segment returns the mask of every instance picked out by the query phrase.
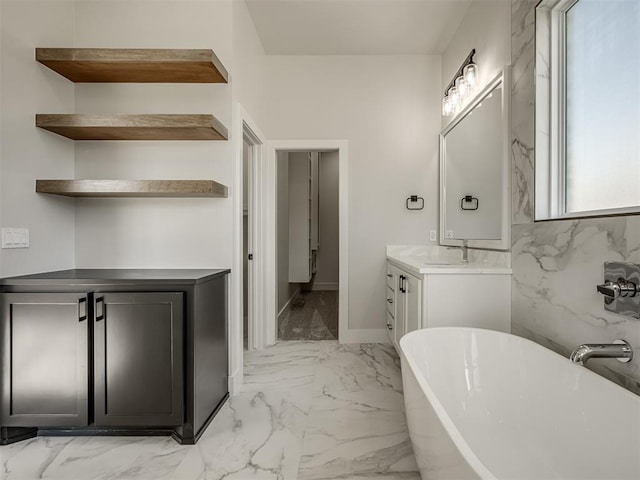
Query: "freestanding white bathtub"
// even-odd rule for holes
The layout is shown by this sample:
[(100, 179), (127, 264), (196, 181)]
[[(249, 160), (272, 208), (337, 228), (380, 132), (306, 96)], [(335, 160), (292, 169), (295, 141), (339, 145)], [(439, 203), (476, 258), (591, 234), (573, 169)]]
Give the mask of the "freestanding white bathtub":
[(403, 381), (407, 418), (414, 451), (423, 479), (604, 479), (640, 479), (640, 397), (549, 350), (533, 342), (510, 334), (480, 329), (446, 327), (413, 331), (400, 340)]

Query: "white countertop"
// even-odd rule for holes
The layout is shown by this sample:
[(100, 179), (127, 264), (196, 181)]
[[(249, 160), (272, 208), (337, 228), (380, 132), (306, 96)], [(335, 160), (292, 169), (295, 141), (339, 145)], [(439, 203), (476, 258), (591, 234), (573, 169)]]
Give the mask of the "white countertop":
[(511, 275), (512, 269), (501, 265), (494, 265), (484, 262), (471, 262), (467, 264), (458, 263), (454, 261), (429, 257), (420, 255), (394, 255), (388, 254), (387, 258), (391, 263), (412, 273), (420, 275), (429, 274), (468, 274)]

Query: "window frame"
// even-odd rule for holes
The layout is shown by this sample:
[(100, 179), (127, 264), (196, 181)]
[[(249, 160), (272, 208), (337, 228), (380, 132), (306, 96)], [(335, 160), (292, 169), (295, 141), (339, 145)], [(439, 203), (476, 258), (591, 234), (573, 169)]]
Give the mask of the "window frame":
[(567, 212), (566, 189), (566, 19), (567, 12), (581, 0), (542, 0), (537, 6), (535, 12), (535, 198), (534, 221), (539, 221), (569, 219), (636, 214), (640, 213), (640, 205), (616, 208)]

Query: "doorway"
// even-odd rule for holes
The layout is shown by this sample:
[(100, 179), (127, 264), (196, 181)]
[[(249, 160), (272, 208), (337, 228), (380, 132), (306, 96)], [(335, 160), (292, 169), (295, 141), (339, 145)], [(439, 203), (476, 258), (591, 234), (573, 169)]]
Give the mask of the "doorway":
[(263, 275), (260, 291), (263, 295), (264, 315), (260, 321), (262, 330), (263, 345), (270, 345), (276, 342), (278, 338), (278, 303), (278, 269), (277, 174), (278, 152), (337, 152), (338, 160), (338, 246), (338, 335), (338, 340), (342, 343), (353, 341), (351, 333), (348, 328), (348, 301), (349, 295), (348, 272), (348, 142), (344, 140), (276, 140), (267, 142), (267, 158), (263, 163), (265, 169), (260, 179), (262, 187), (260, 195), (260, 204), (264, 206), (262, 217), (264, 221), (263, 227), (264, 263), (261, 267)]
[(310, 151), (306, 152), (279, 150), (277, 154), (277, 199), (276, 203), (277, 269), (277, 311), (278, 340), (338, 340), (339, 282), (339, 151)]
[(243, 280), (242, 291), (243, 306), (242, 310), (243, 314), (243, 350), (247, 350), (249, 341), (249, 299), (250, 295), (249, 284), (249, 267), (251, 252), (249, 246), (251, 236), (249, 229), (250, 224), (249, 197), (250, 192), (249, 187), (250, 182), (249, 179), (251, 173), (249, 168), (251, 152), (251, 146), (246, 135), (243, 135), (243, 143), (242, 156), (243, 166), (242, 170), (243, 174), (243, 191), (242, 214), (242, 236)]
[[(265, 257), (263, 220), (264, 208), (260, 201), (263, 197), (263, 180), (266, 170), (266, 138), (248, 112), (238, 103), (235, 108), (232, 128), (234, 165), (234, 179), (230, 193), (233, 215), (233, 256), (228, 286), (229, 304), (229, 391), (233, 395), (238, 391), (243, 382), (243, 363), (245, 349), (259, 349), (265, 347), (263, 330), (265, 311), (263, 290), (264, 286), (264, 269)], [(249, 255), (253, 255), (253, 260), (249, 260)]]
[[(322, 152), (337, 151), (339, 167), (339, 277), (338, 304), (338, 340), (342, 343), (360, 342), (359, 330), (348, 330), (348, 301), (349, 295), (348, 272), (348, 142), (344, 140), (280, 140), (267, 142), (254, 121), (242, 106), (237, 105), (233, 130), (236, 139), (234, 150), (236, 173), (234, 187), (237, 192), (242, 192), (243, 174), (243, 140), (247, 134), (249, 141), (248, 216), (249, 252), (254, 254), (248, 266), (248, 349), (262, 349), (277, 342), (277, 224), (276, 220), (277, 190), (277, 151), (302, 152), (315, 151)], [(231, 277), (230, 296), (232, 309), (230, 331), (230, 392), (237, 392), (242, 384), (243, 376), (243, 285), (241, 280), (243, 267), (242, 195), (235, 195), (233, 199), (234, 207), (234, 255), (232, 270), (240, 273)]]

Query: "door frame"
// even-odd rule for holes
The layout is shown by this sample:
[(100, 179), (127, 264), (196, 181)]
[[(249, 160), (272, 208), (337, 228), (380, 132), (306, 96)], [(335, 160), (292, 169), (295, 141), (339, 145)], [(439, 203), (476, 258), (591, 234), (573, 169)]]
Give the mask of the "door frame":
[(259, 180), (261, 184), (259, 202), (262, 207), (264, 235), (264, 262), (260, 267), (264, 269), (260, 277), (263, 283), (260, 288), (264, 295), (264, 313), (260, 330), (263, 346), (271, 345), (277, 341), (278, 322), (277, 295), (277, 221), (276, 217), (277, 199), (277, 151), (297, 152), (316, 151), (338, 151), (339, 161), (339, 307), (338, 338), (341, 343), (349, 342), (348, 319), (349, 292), (348, 271), (348, 140), (273, 140), (267, 142), (267, 156), (264, 165), (266, 169)]
[(249, 172), (248, 193), (249, 213), (248, 237), (249, 250), (253, 255), (254, 260), (249, 263), (248, 270), (248, 310), (248, 349), (260, 349), (266, 347), (262, 341), (261, 327), (264, 323), (261, 318), (264, 314), (264, 296), (261, 278), (262, 273), (264, 232), (261, 222), (263, 207), (260, 202), (261, 195), (260, 188), (265, 162), (266, 138), (252, 117), (241, 104), (237, 103), (234, 109), (232, 135), (234, 167), (234, 182), (231, 190), (233, 225), (232, 237), (233, 241), (229, 296), (230, 313), (229, 318), (229, 390), (231, 395), (237, 394), (243, 381), (244, 336), (243, 331), (243, 215), (243, 144), (246, 139), (249, 146)]

